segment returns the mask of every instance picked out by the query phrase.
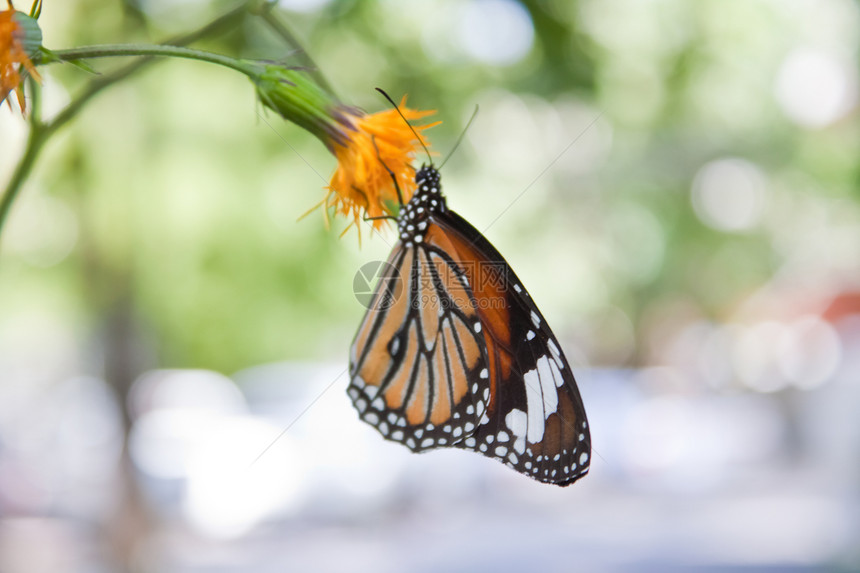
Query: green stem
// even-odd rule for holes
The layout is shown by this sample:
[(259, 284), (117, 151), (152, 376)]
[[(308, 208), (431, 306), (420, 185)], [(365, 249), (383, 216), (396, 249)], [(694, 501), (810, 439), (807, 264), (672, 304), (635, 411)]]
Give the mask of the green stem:
[(0, 201), (0, 229), (2, 229), (3, 224), (23, 182), (29, 173), (46, 139), (45, 131), (33, 125), (30, 131), (25, 152), (18, 164)]
[(42, 122), (42, 104), (41, 91), (38, 86), (38, 82), (31, 76), (29, 74), (27, 80), (30, 87), (31, 96), (30, 117), (30, 123), (33, 128), (41, 127)]
[(221, 65), (235, 70), (250, 76), (256, 76), (259, 68), (250, 62), (229, 57), (218, 54), (179, 46), (139, 44), (108, 44), (104, 45), (90, 46), (61, 50), (53, 50), (53, 55), (60, 61), (70, 61), (93, 58), (127, 56), (153, 56), (176, 57), (196, 60)]
[[(23, 154), (0, 200), (0, 233), (23, 183), (31, 170), (43, 146), (52, 134), (69, 121), (90, 101), (104, 89), (130, 76), (155, 61), (152, 57), (142, 57), (111, 73), (100, 76), (91, 81), (82, 93), (48, 123), (42, 124), (37, 121), (32, 121), (29, 137)], [(254, 0), (245, 2), (202, 27), (187, 34), (166, 41), (163, 45), (177, 47), (189, 44), (234, 24), (236, 18), (242, 16), (254, 4)]]
[(307, 51), (301, 49), (301, 44), (297, 39), (294, 32), (292, 30), (278, 13), (271, 10), (271, 4), (267, 4), (265, 9), (260, 12), (260, 15), (269, 27), (289, 45), (296, 47), (299, 51), (300, 57), (304, 59), (308, 68), (308, 72), (324, 90), (336, 97), (336, 93), (327, 79), (316, 64)]

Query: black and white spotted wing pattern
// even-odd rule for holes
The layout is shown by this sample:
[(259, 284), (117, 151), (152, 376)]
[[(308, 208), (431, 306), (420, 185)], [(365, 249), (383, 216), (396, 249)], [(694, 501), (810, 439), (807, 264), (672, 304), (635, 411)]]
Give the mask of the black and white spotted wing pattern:
[(362, 419), (374, 426), (388, 439), (401, 442), (414, 451), (452, 445), (474, 432), (485, 414), (489, 398), (487, 359), (474, 299), (471, 294), (458, 298), (456, 292), (468, 292), (463, 278), (446, 255), (424, 245), (396, 246), (385, 268), (397, 271), (381, 278), (372, 302), (353, 344), (350, 359), (351, 382), (348, 392)]
[(372, 304), (351, 346), (349, 394), (362, 419), (376, 427), (385, 438), (403, 443), (415, 452), (446, 446), (470, 449), (495, 459), (539, 481), (567, 486), (588, 472), (591, 450), (589, 429), (584, 408), (573, 374), (549, 326), (504, 258), (474, 227), (446, 207), (436, 168), (424, 166), (416, 175), (417, 191), (398, 217), (399, 240), (388, 261), (394, 271), (379, 281)]

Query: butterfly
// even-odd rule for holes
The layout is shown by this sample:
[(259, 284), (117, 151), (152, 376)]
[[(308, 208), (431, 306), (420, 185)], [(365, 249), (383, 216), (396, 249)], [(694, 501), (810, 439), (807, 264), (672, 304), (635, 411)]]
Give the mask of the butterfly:
[(573, 373), (551, 329), (508, 263), (479, 231), (447, 207), (437, 168), (425, 164), (415, 174), (416, 191), (396, 216), (399, 238), (389, 257), (350, 350), (348, 395), (363, 421), (375, 427), (386, 439), (403, 444), (415, 453), (448, 447), (477, 451), (539, 481), (566, 487), (588, 473), (591, 451), (591, 437), (584, 407)]

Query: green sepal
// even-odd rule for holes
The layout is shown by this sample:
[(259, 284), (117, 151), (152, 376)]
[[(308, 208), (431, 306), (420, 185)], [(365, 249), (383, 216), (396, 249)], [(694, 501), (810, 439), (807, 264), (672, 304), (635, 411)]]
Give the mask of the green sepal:
[(32, 18), (37, 19), (40, 17), (42, 9), (42, 0), (34, 0), (33, 4), (32, 4), (29, 16)]
[(32, 59), (39, 54), (43, 39), (42, 32), (37, 20), (20, 11), (16, 11), (12, 17), (18, 26), (16, 33), (17, 38), (21, 44), (28, 57)]
[(255, 86), (261, 102), (279, 114), (285, 119), (310, 132), (330, 147), (335, 143), (343, 143), (345, 138), (344, 130), (349, 128), (348, 122), (339, 111), (342, 108), (334, 98), (313, 81), (305, 71), (276, 65), (266, 65), (262, 72), (254, 77)]

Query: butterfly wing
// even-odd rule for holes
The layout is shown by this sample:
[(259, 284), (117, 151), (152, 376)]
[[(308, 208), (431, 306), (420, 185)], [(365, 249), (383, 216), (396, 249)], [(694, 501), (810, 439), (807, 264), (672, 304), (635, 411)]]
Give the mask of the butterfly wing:
[(564, 486), (569, 485), (587, 473), (591, 454), (591, 439), (583, 403), (574, 377), (553, 333), (516, 275), (498, 251), (469, 223), (451, 210), (434, 216), (436, 224), (428, 229), (424, 244), (449, 255), (461, 269), (476, 299), (476, 310), (481, 323), (489, 370), (490, 398), (486, 414), (476, 431), (456, 446), (480, 452), (540, 481)]
[(350, 384), (347, 391), (362, 420), (374, 426), (387, 439), (402, 443), (415, 452), (456, 444), (475, 432), (486, 411), (490, 398), (490, 388), (487, 355), (475, 298), (462, 272), (447, 254), (420, 244), (408, 246), (398, 242), (389, 258), (375, 291), (371, 304), (357, 333), (350, 352)]

